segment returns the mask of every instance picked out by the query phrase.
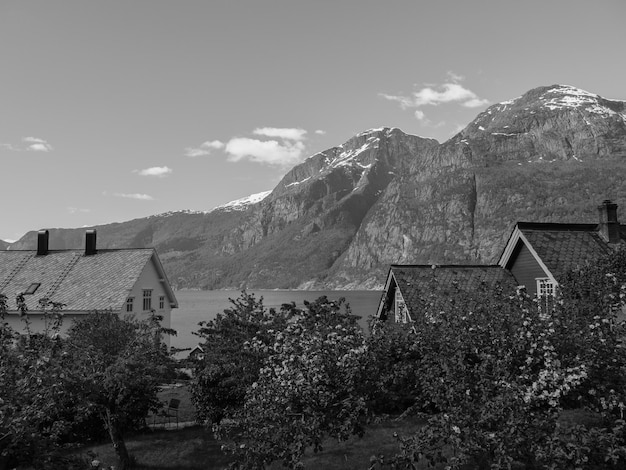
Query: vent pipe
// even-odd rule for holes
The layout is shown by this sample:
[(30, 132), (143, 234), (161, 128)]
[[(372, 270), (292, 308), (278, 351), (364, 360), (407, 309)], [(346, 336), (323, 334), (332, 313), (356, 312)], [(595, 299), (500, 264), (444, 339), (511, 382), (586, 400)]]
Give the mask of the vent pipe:
[(37, 255), (47, 255), (49, 250), (49, 230), (39, 230), (37, 238)]
[(598, 229), (600, 234), (607, 242), (612, 244), (616, 243), (620, 243), (621, 238), (620, 235), (620, 225), (617, 218), (617, 211), (618, 205), (606, 199), (602, 204), (598, 206), (599, 216), (599, 224)]
[(85, 237), (85, 256), (89, 256), (97, 254), (96, 241), (96, 230), (87, 230)]

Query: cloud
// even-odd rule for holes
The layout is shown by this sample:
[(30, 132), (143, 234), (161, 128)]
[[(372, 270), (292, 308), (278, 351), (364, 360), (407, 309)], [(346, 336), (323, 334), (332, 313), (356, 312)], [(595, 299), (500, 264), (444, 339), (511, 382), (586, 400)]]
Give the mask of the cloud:
[(34, 137), (26, 137), (21, 140), (28, 144), (26, 148), (27, 151), (47, 152), (53, 150), (52, 146), (46, 141), (42, 139)]
[(166, 166), (161, 167), (151, 167), (146, 169), (140, 170), (133, 170), (133, 172), (137, 172), (140, 176), (152, 176), (162, 178), (167, 176), (173, 172), (173, 170)]
[(271, 165), (285, 166), (294, 164), (300, 161), (305, 150), (304, 144), (300, 141), (292, 142), (287, 141), (279, 142), (275, 140), (263, 141), (255, 139), (245, 138), (233, 138), (226, 144), (225, 151), (229, 155), (228, 160), (232, 162), (236, 162), (248, 159), (253, 162)]
[(326, 133), (326, 131), (324, 130), (315, 130), (315, 134), (320, 135), (325, 135)]
[(33, 143), (46, 143), (46, 141), (42, 139), (33, 137), (26, 137), (22, 139), (24, 141), (22, 142)]
[(448, 71), (446, 74), (447, 76), (451, 81), (456, 83), (457, 82), (463, 81), (465, 78), (464, 76), (457, 74), (452, 71)]
[(17, 145), (9, 143), (0, 143), (0, 147), (11, 151), (15, 151), (19, 152), (23, 151), (44, 152), (49, 152), (53, 150), (53, 147), (46, 141), (42, 139), (34, 137), (24, 137), (21, 144)]
[(113, 195), (117, 197), (132, 199), (148, 201), (153, 200), (155, 199), (151, 196), (146, 194), (134, 193), (114, 193)]
[(74, 207), (67, 207), (67, 211), (71, 214), (82, 213), (87, 213), (91, 212), (91, 209), (78, 208)]
[(307, 132), (306, 130), (298, 128), (274, 128), (266, 127), (264, 128), (258, 128), (253, 131), (253, 134), (268, 137), (272, 137), (279, 138), (284, 140), (288, 140), (299, 141), (304, 140)]
[(425, 118), (425, 114), (424, 112), (420, 110), (416, 110), (414, 114), (417, 119), (421, 121), (429, 121)]
[(0, 148), (4, 148), (11, 151), (20, 151), (20, 149), (16, 147), (12, 144), (6, 143), (0, 143)]
[(209, 155), (213, 149), (219, 149), (223, 148), (225, 144), (217, 139), (212, 141), (207, 141), (202, 144), (198, 147), (189, 147), (185, 148), (185, 156), (193, 158), (203, 156)]
[[(419, 108), (425, 106), (437, 106), (441, 104), (453, 103), (457, 103), (465, 107), (471, 108), (483, 106), (489, 103), (489, 100), (481, 98), (474, 92), (460, 84), (464, 77), (453, 72), (449, 71), (447, 74), (447, 81), (439, 85), (429, 85), (413, 92), (409, 96), (399, 95), (392, 95), (381, 93), (379, 95), (387, 100), (399, 102), (401, 109), (412, 108)], [(416, 117), (421, 120), (425, 118), (423, 113), (415, 113)]]

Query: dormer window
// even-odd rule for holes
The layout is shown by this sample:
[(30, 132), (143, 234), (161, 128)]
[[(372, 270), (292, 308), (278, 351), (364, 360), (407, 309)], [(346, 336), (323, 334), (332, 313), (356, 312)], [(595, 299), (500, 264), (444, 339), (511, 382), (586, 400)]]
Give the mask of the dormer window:
[(35, 293), (41, 284), (42, 283), (32, 283), (28, 288), (23, 294), (26, 295), (31, 295)]

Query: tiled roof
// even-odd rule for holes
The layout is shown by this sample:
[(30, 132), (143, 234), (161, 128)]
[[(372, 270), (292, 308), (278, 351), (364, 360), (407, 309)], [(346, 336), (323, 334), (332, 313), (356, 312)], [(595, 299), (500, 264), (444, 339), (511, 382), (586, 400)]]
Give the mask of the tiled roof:
[(456, 288), (466, 291), (475, 291), (484, 285), (489, 289), (499, 284), (506, 288), (513, 289), (518, 285), (512, 274), (507, 270), (497, 265), (440, 265), (391, 265), (390, 273), (394, 278), (409, 309), (420, 302), (420, 298), (436, 289), (440, 295), (452, 294)]
[[(608, 254), (613, 250), (609, 244), (598, 233), (596, 224), (557, 224), (527, 223), (521, 222), (516, 225), (542, 261), (556, 278), (568, 270), (595, 261)], [(624, 227), (622, 226), (622, 238), (624, 238)]]
[(155, 253), (153, 249), (131, 249), (127, 250), (98, 250), (96, 255), (86, 256), (82, 250), (50, 250), (47, 255), (37, 256), (36, 251), (0, 251), (0, 294), (7, 296), (10, 308), (13, 309), (16, 296), (26, 290), (33, 283), (41, 283), (34, 294), (25, 296), (29, 310), (37, 310), (39, 300), (45, 297), (52, 301), (65, 304), (64, 311), (83, 311), (111, 309), (117, 310), (121, 308), (143, 269)]

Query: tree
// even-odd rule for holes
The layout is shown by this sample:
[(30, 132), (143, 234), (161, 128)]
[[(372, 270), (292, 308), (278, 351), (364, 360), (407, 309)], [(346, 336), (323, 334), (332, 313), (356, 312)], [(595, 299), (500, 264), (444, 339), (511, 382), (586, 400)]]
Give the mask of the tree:
[(278, 311), (264, 308), (263, 298), (257, 299), (254, 295), (242, 291), (239, 298), (230, 300), (232, 307), (217, 315), (215, 319), (200, 323), (200, 330), (196, 333), (203, 341), (202, 346), (204, 353), (204, 359), (195, 363), (194, 380), (191, 386), (192, 397), (199, 421), (211, 423), (220, 423), (223, 418), (232, 416), (244, 403), (246, 393), (250, 385), (256, 381), (266, 354), (246, 347), (253, 339), (268, 345), (276, 332), (284, 329), (292, 313), (288, 304)]
[(227, 443), (225, 447), (236, 455), (235, 468), (260, 469), (274, 460), (281, 460), (288, 468), (300, 468), (302, 457), (307, 449), (321, 450), (323, 440), (329, 436), (343, 441), (353, 434), (361, 434), (367, 409), (364, 397), (359, 387), (362, 382), (362, 366), (366, 349), (362, 333), (348, 307), (343, 311), (344, 298), (336, 302), (321, 297), (314, 302), (305, 302), (305, 310), (292, 308), (294, 316), (284, 329), (276, 332), (271, 343), (256, 337), (245, 349), (266, 357), (257, 379), (248, 389), (244, 405), (235, 416), (235, 426), (223, 425), (218, 427), (218, 433)]
[(25, 327), (23, 333), (15, 332), (4, 319), (8, 306), (7, 297), (0, 295), (0, 391), (0, 468), (16, 461), (28, 462), (38, 468), (48, 468), (56, 448), (71, 427), (74, 403), (71, 393), (71, 366), (63, 349), (63, 343), (59, 335), (62, 319), (61, 311), (62, 305), (43, 300), (39, 304), (44, 316), (46, 327), (43, 332), (36, 333), (31, 330), (26, 305), (22, 295), (17, 296), (16, 305)]
[(153, 315), (147, 320), (137, 320), (131, 317), (122, 318), (113, 312), (93, 312), (73, 324), (68, 333), (67, 348), (77, 382), (77, 393), (81, 401), (83, 416), (95, 412), (100, 416), (107, 430), (119, 460), (121, 470), (129, 468), (130, 458), (123, 436), (129, 430), (142, 424), (149, 411), (158, 409), (162, 406), (157, 397), (158, 387), (172, 363), (166, 347), (161, 340), (163, 334), (173, 334), (172, 330), (161, 328), (159, 317)]

